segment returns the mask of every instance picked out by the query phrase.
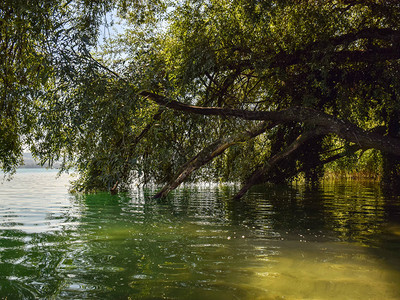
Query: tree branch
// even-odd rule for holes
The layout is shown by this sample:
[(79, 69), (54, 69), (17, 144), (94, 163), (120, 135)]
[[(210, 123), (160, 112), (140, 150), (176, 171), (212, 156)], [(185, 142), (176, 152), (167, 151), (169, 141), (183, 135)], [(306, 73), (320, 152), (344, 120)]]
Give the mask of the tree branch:
[(180, 102), (172, 100), (160, 95), (146, 91), (143, 91), (139, 94), (148, 98), (160, 105), (182, 112), (204, 115), (211, 115), (229, 117), (235, 117), (247, 120), (256, 120), (273, 121), (278, 123), (297, 122), (319, 127), (321, 131), (324, 130), (324, 134), (333, 133), (342, 138), (350, 142), (357, 144), (360, 148), (367, 149), (372, 148), (396, 155), (400, 155), (400, 139), (390, 137), (381, 135), (374, 132), (368, 132), (348, 121), (339, 119), (334, 116), (325, 113), (321, 111), (309, 108), (295, 106), (281, 111), (253, 111), (215, 107), (202, 107), (184, 104)]
[(172, 180), (161, 189), (153, 198), (160, 198), (165, 197), (168, 193), (176, 188), (189, 176), (195, 171), (204, 165), (208, 163), (221, 154), (227, 149), (231, 146), (238, 143), (246, 141), (259, 135), (263, 133), (267, 130), (272, 128), (277, 124), (273, 123), (262, 122), (252, 129), (244, 132), (241, 132), (233, 136), (217, 140), (213, 143), (205, 148), (192, 158), (184, 164), (174, 176)]
[[(235, 50), (242, 52), (247, 56), (251, 54), (252, 58), (239, 61), (226, 66), (230, 70), (240, 69), (273, 68), (284, 68), (298, 64), (314, 62), (319, 62), (324, 59), (330, 62), (334, 62), (339, 64), (351, 62), (382, 62), (400, 58), (400, 31), (389, 28), (374, 28), (365, 28), (358, 31), (336, 36), (306, 44), (303, 48), (291, 53), (284, 52), (274, 53), (263, 53), (261, 54), (253, 53), (247, 49), (235, 48)], [(367, 51), (363, 50), (349, 50), (335, 51), (336, 46), (343, 45), (345, 49), (351, 43), (361, 39), (375, 39), (385, 41), (392, 45), (380, 48), (371, 49)]]

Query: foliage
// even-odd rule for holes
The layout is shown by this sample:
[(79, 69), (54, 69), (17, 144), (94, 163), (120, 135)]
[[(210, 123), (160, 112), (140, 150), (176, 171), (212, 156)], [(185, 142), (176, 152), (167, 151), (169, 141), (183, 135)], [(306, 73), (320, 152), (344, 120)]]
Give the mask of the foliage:
[[(62, 171), (74, 167), (81, 176), (74, 186), (80, 191), (127, 189), (133, 181), (163, 183), (170, 182), (196, 154), (223, 138), (250, 131), (256, 122), (235, 118), (188, 114), (158, 107), (150, 97), (143, 97), (143, 90), (190, 105), (252, 111), (278, 111), (294, 107), (311, 108), (348, 121), (367, 132), (381, 127), (381, 134), (397, 138), (399, 131), (389, 126), (400, 109), (398, 95), (399, 86), (400, 4), (390, 0), (349, 1), (345, 0), (319, 1), (249, 0), (121, 1), (75, 1), (61, 2), (48, 0), (39, 4), (34, 1), (3, 1), (1, 9), (1, 70), (0, 167), (10, 173), (20, 162), (22, 150), (26, 146), (43, 163), (62, 159)], [(267, 162), (289, 147), (297, 137), (316, 128), (306, 122), (281, 122), (255, 137), (234, 141), (199, 171), (188, 176), (192, 180), (246, 181)], [(301, 171), (311, 183), (318, 182), (322, 175), (324, 160), (339, 156), (339, 151), (333, 151), (343, 140), (324, 134), (314, 137), (296, 150), (294, 157), (284, 155), (279, 163), (263, 175), (262, 181), (287, 181)], [(110, 25), (111, 14), (123, 22), (124, 31), (103, 41), (99, 37), (101, 25)], [(358, 159), (347, 159), (346, 168), (352, 168)], [(353, 148), (358, 143), (346, 143)]]

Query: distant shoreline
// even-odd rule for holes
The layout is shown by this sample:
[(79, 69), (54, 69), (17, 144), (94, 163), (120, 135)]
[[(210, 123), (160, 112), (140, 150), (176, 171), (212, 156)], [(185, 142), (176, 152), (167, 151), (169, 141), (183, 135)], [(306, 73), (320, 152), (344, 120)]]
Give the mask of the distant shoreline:
[[(23, 164), (22, 164), (17, 168), (20, 169), (42, 169), (49, 168), (46, 166), (42, 166), (33, 158), (31, 153), (23, 153)], [(56, 162), (52, 168), (53, 169), (57, 169), (60, 167), (60, 163), (58, 162)]]

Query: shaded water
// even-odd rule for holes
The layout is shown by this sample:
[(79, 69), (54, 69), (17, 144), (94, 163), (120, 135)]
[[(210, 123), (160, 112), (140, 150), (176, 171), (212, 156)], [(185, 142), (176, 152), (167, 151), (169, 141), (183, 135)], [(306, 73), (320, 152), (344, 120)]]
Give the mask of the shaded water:
[(0, 298), (15, 299), (53, 298), (58, 299), (325, 299), (400, 299), (400, 200), (385, 198), (374, 184), (349, 182), (325, 183), (320, 190), (312, 192), (301, 186), (293, 188), (258, 187), (240, 201), (230, 201), (236, 187), (182, 188), (166, 200), (157, 201), (150, 198), (154, 191), (148, 190), (133, 191), (126, 195), (111, 196), (107, 194), (73, 196), (67, 193), (68, 177), (55, 180), (55, 171), (21, 170), (12, 181), (0, 185)]

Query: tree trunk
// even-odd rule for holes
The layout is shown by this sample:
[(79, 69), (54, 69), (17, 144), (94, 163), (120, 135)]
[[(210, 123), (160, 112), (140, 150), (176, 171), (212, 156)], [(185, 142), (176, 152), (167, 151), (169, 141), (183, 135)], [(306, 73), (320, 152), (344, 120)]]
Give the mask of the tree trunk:
[(255, 171), (246, 183), (241, 189), (234, 197), (234, 199), (238, 199), (242, 197), (251, 187), (257, 184), (262, 183), (265, 176), (270, 169), (282, 160), (287, 157), (291, 154), (307, 141), (314, 137), (318, 136), (320, 133), (316, 130), (303, 133), (294, 141), (286, 148), (280, 152), (274, 155), (262, 166)]
[(226, 149), (235, 144), (246, 141), (259, 135), (263, 133), (267, 130), (275, 126), (275, 124), (273, 123), (262, 122), (257, 126), (252, 129), (235, 135), (231, 137), (220, 139), (205, 148), (181, 167), (178, 172), (174, 175), (172, 180), (161, 189), (153, 198), (160, 198), (165, 197), (168, 193), (176, 188), (188, 177), (196, 170), (213, 160), (216, 157), (222, 154)]
[[(382, 183), (383, 187), (386, 192), (400, 192), (400, 155), (396, 155), (391, 153), (386, 153), (382, 153), (383, 157), (383, 174)], [(400, 111), (396, 110), (390, 114), (388, 124), (388, 135), (392, 137), (400, 137), (400, 117), (399, 115)]]

